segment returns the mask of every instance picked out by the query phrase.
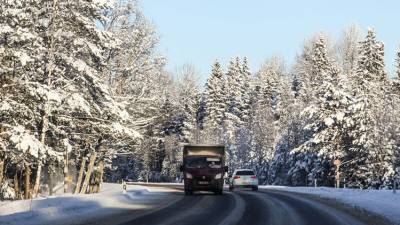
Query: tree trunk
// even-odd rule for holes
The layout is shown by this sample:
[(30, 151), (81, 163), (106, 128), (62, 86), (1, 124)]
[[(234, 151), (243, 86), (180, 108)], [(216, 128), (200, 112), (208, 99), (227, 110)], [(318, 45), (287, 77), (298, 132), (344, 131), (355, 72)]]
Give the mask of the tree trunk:
[(83, 175), (83, 173), (85, 169), (86, 161), (85, 157), (82, 157), (81, 165), (80, 168), (77, 182), (76, 187), (74, 193), (74, 194), (78, 194), (80, 192), (80, 188), (82, 183)]
[(1, 158), (0, 161), (0, 187), (2, 184), (4, 172), (4, 162)]
[(31, 196), (31, 186), (30, 182), (31, 170), (30, 166), (26, 163), (25, 164), (25, 194), (24, 192), (25, 196), (24, 195), (25, 199), (29, 199)]
[(39, 161), (38, 166), (36, 173), (35, 181), (33, 191), (33, 197), (36, 197), (37, 196), (39, 192), (40, 182), (42, 167), (41, 161), (40, 163)]
[(68, 153), (66, 149), (64, 157), (64, 193), (67, 193), (68, 189), (68, 183), (70, 182), (68, 178), (69, 169), (68, 166), (69, 166), (68, 161)]
[[(51, 35), (50, 43), (49, 56), (49, 62), (46, 66), (47, 71), (48, 69), (47, 80), (47, 84), (50, 91), (52, 88), (52, 74), (53, 76), (55, 58), (54, 49), (55, 38)], [(42, 127), (40, 135), (40, 142), (44, 145), (45, 145), (46, 133), (48, 129), (49, 125), (49, 116), (51, 111), (49, 103), (49, 99), (47, 98), (44, 103), (44, 111), (42, 117)], [(42, 168), (41, 162), (39, 162), (33, 191), (33, 196), (36, 196), (38, 193), (40, 184), (41, 172), (41, 166)], [(54, 18), (58, 15), (58, 2), (57, 0), (53, 0), (53, 12), (51, 16), (51, 20), (52, 20), (50, 23), (54, 22)], [(51, 28), (50, 27), (51, 33), (56, 31), (55, 30)]]
[[(48, 101), (46, 100), (44, 107), (44, 112), (42, 118), (42, 128), (40, 136), (40, 141), (42, 145), (46, 145), (45, 144), (46, 133), (48, 129), (48, 125), (49, 119), (48, 121), (49, 110)], [(39, 191), (40, 182), (42, 166), (40, 161), (39, 161), (37, 170), (36, 175), (35, 182), (33, 190), (33, 196), (35, 196), (36, 197)], [(50, 83), (50, 79), (49, 77), (49, 81)]]
[(93, 152), (90, 158), (90, 159), (87, 172), (86, 171), (85, 179), (84, 181), (80, 192), (81, 194), (86, 193), (87, 188), (89, 184), (90, 178), (93, 171), (95, 161), (97, 156), (97, 152)]
[(104, 170), (104, 160), (101, 160), (99, 164), (99, 183), (97, 185), (96, 189), (96, 193), (98, 193), (100, 191), (103, 180)]
[(54, 189), (53, 178), (52, 169), (53, 169), (51, 165), (48, 166), (48, 171), (49, 187), (49, 195), (52, 196), (53, 194), (53, 187)]
[(97, 173), (95, 173), (93, 181), (94, 181), (91, 188), (91, 193), (99, 193), (100, 189), (100, 184), (101, 186), (104, 170), (104, 160), (100, 160), (98, 167)]
[(89, 194), (90, 194), (94, 193), (95, 189), (95, 185), (94, 184), (90, 184), (89, 187)]
[(17, 170), (14, 176), (14, 182), (15, 198), (18, 199), (20, 198), (20, 196), (19, 181), (18, 176), (18, 172)]

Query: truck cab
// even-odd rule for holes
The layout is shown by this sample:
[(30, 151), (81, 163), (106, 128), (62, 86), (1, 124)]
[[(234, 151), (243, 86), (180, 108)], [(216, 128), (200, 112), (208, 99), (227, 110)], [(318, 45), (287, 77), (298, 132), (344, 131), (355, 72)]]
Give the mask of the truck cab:
[(181, 171), (183, 172), (185, 195), (191, 195), (195, 191), (211, 191), (217, 194), (223, 194), (224, 174), (229, 169), (225, 165), (225, 147), (222, 145), (184, 145), (183, 150), (183, 163), (181, 167)]

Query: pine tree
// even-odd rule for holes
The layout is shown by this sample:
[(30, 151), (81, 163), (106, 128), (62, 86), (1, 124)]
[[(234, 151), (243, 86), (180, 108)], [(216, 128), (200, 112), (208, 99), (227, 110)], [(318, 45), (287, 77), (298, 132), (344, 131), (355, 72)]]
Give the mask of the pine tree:
[(385, 71), (384, 54), (384, 44), (381, 42), (376, 40), (376, 34), (374, 29), (369, 29), (365, 40), (360, 42), (359, 52), (359, 56), (357, 67), (357, 76), (361, 76), (364, 78), (360, 80), (364, 82), (371, 81), (383, 81), (387, 79), (387, 75)]
[(228, 86), (226, 86), (226, 79), (220, 64), (217, 60), (213, 65), (212, 69), (212, 73), (210, 77), (207, 81), (205, 91), (205, 105), (206, 109), (205, 128), (207, 132), (211, 132), (213, 136), (218, 139), (213, 141), (221, 141), (221, 134), (222, 124), (224, 119), (227, 106), (226, 98), (228, 93), (224, 92), (229, 90)]
[[(103, 21), (102, 11), (108, 8), (105, 2), (91, 1), (45, 1), (44, 7), (51, 22), (45, 31), (44, 36), (46, 43), (48, 62), (45, 74), (45, 79), (51, 90), (61, 93), (62, 103), (59, 108), (45, 103), (43, 115), (42, 140), (46, 140), (46, 134), (49, 128), (63, 127), (54, 131), (55, 135), (63, 138), (68, 137), (73, 144), (87, 143), (91, 146), (89, 153), (93, 162), (88, 165), (92, 166), (103, 162), (105, 156), (111, 153), (103, 150), (107, 142), (113, 145), (125, 145), (120, 140), (130, 140), (129, 144), (134, 143), (140, 135), (135, 131), (122, 125), (125, 121), (129, 121), (129, 115), (124, 106), (117, 103), (111, 97), (100, 77), (105, 67), (105, 61), (104, 50), (115, 47), (110, 34), (99, 29), (95, 21)], [(88, 180), (85, 180), (80, 192), (86, 192), (85, 187)], [(75, 148), (77, 156), (81, 154), (79, 148)], [(67, 135), (71, 133), (75, 134), (72, 138)], [(47, 120), (52, 122), (54, 124), (48, 124)], [(56, 150), (64, 152), (62, 148)], [(94, 171), (91, 167), (87, 171)], [(47, 139), (51, 141), (55, 139)]]
[[(25, 71), (19, 76), (14, 71), (12, 80), (0, 82), (17, 82), (18, 86), (11, 83), (14, 89), (3, 89), (5, 97), (25, 99), (19, 107), (23, 111), (16, 110), (12, 111), (18, 113), (22, 112), (29, 116), (15, 116), (22, 120), (10, 126), (7, 133), (9, 140), (22, 140), (18, 136), (28, 136), (39, 141), (40, 145), (31, 146), (27, 149), (42, 149), (34, 154), (37, 160), (24, 164), (29, 166), (34, 178), (33, 187), (33, 196), (39, 192), (42, 167), (56, 167), (60, 164), (68, 168), (68, 164), (64, 159), (63, 155), (80, 156), (80, 149), (90, 146), (90, 150), (100, 157), (92, 159), (101, 164), (102, 158), (107, 152), (103, 150), (102, 145), (113, 140), (128, 136), (132, 140), (137, 140), (138, 133), (120, 125), (121, 121), (129, 119), (125, 110), (114, 102), (99, 77), (104, 66), (103, 51), (112, 45), (108, 42), (112, 38), (106, 33), (98, 29), (96, 22), (102, 20), (101, 12), (106, 6), (99, 2), (87, 1), (44, 1), (19, 1), (3, 5), (0, 15), (12, 17), (4, 21), (14, 26), (23, 26), (23, 29), (15, 27), (5, 37), (10, 34), (11, 40), (22, 41), (18, 45), (19, 50), (13, 50), (9, 52), (20, 56), (19, 60)], [(11, 91), (22, 89), (19, 95), (14, 95)], [(2, 61), (11, 59), (16, 62), (16, 58), (2, 57)], [(4, 110), (8, 117), (11, 118), (10, 110)], [(6, 12), (18, 13), (18, 15), (7, 15)], [(18, 142), (8, 142), (18, 147)], [(22, 52), (25, 48), (29, 54)], [(87, 186), (87, 178), (83, 187)], [(18, 125), (23, 123), (25, 127)], [(93, 171), (92, 167), (87, 171)]]
[(324, 75), (329, 74), (330, 70), (332, 70), (332, 63), (328, 57), (327, 52), (327, 48), (326, 41), (325, 37), (321, 35), (318, 39), (314, 44), (312, 58), (311, 56), (312, 76), (313, 80), (311, 82), (316, 85), (321, 85), (324, 79)]
[[(341, 129), (345, 113), (345, 110), (349, 102), (342, 90), (339, 89), (338, 78), (338, 70), (334, 67), (332, 59), (328, 57), (325, 37), (321, 36), (315, 41), (311, 58), (312, 75), (315, 79), (311, 82), (315, 88), (313, 94), (313, 101), (302, 111), (302, 118), (305, 122), (304, 133), (306, 134), (304, 142), (294, 152), (299, 153), (299, 163), (295, 164), (300, 166), (299, 171), (305, 171), (306, 179), (312, 178), (315, 179), (325, 179), (320, 176), (328, 173), (320, 166), (326, 161), (328, 162), (339, 157), (343, 157), (343, 153), (340, 153)], [(305, 168), (303, 165), (307, 165)]]
[(376, 35), (373, 29), (369, 29), (365, 40), (360, 43), (359, 59), (357, 66), (357, 71), (352, 80), (353, 85), (352, 89), (355, 97), (355, 103), (350, 108), (352, 116), (350, 121), (351, 127), (350, 137), (352, 138), (352, 146), (350, 150), (356, 153), (356, 157), (359, 159), (357, 164), (353, 168), (353, 175), (350, 179), (353, 185), (360, 186), (379, 187), (385, 183), (392, 172), (391, 165), (388, 165), (386, 159), (390, 158), (392, 154), (392, 146), (390, 138), (385, 137), (385, 126), (383, 122), (387, 116), (389, 111), (385, 103), (387, 99), (388, 78), (385, 71), (383, 43), (376, 40)]
[[(392, 98), (394, 107), (393, 113), (394, 115), (399, 115), (400, 113), (400, 48), (397, 53), (396, 62), (397, 76), (397, 80), (393, 82), (395, 87), (394, 88), (394, 92), (396, 93), (394, 101)], [(397, 116), (395, 121), (390, 121), (395, 124), (396, 124), (393, 130), (394, 130), (395, 135), (394, 136), (395, 143), (397, 150), (394, 154), (395, 158), (394, 161), (394, 165), (397, 177), (398, 179), (400, 176), (400, 126), (397, 125), (400, 124), (400, 118)]]
[(246, 123), (249, 119), (250, 115), (250, 103), (251, 93), (252, 89), (251, 84), (252, 79), (250, 69), (248, 63), (247, 57), (244, 57), (241, 68), (241, 72), (240, 87), (241, 88), (240, 105), (239, 107), (241, 112), (240, 116), (242, 121)]
[[(233, 130), (236, 125), (237, 126), (242, 122), (240, 117), (241, 115), (241, 111), (240, 106), (242, 94), (241, 92), (242, 86), (241, 88), (242, 80), (242, 71), (241, 67), (240, 58), (236, 57), (231, 59), (229, 63), (228, 69), (226, 77), (227, 81), (226, 83), (227, 91), (227, 109), (226, 118), (230, 125), (229, 125)], [(231, 134), (235, 133), (231, 130)]]
[[(326, 61), (317, 61), (319, 60), (323, 60), (325, 56), (329, 56), (329, 58), (333, 58), (332, 53), (327, 46), (328, 42), (325, 37), (321, 33), (309, 39), (304, 43), (302, 53), (296, 58), (296, 62), (294, 66), (294, 72), (300, 84), (299, 95), (305, 103), (307, 105), (314, 101), (316, 96), (317, 87), (322, 84), (322, 78), (319, 70), (326, 68), (328, 66)], [(321, 42), (321, 38), (323, 39)]]
[(265, 62), (261, 67), (259, 71), (256, 76), (256, 82), (259, 86), (261, 94), (260, 98), (261, 104), (263, 104), (267, 107), (271, 107), (277, 113), (279, 102), (281, 97), (280, 97), (282, 85), (281, 81), (285, 75), (286, 77), (284, 63), (282, 59), (277, 57), (272, 57)]
[(242, 70), (239, 56), (231, 59), (228, 66), (228, 70), (226, 75), (227, 99), (226, 98), (227, 106), (223, 127), (223, 132), (225, 144), (227, 147), (227, 156), (230, 164), (227, 166), (233, 167), (237, 162), (235, 155), (238, 151), (238, 147), (236, 144), (236, 133), (243, 122), (241, 118), (241, 111), (240, 106), (242, 94), (241, 92)]
[[(40, 23), (43, 1), (4, 1), (0, 7), (1, 29), (0, 48), (0, 67), (1, 75), (0, 79), (1, 89), (0, 126), (2, 131), (3, 147), (12, 150), (6, 155), (8, 162), (12, 165), (6, 165), (16, 170), (14, 172), (25, 170), (25, 179), (30, 180), (32, 168), (39, 168), (38, 165), (48, 157), (57, 158), (54, 151), (43, 143), (39, 134), (42, 121), (41, 108), (42, 110), (44, 100), (53, 103), (59, 102), (59, 95), (55, 92), (50, 92), (47, 84), (43, 82), (46, 57), (46, 45), (43, 38), (43, 29), (45, 25)], [(25, 191), (30, 191), (30, 187), (25, 187)], [(25, 193), (25, 197), (29, 197), (30, 193)], [(41, 173), (33, 171), (34, 175)], [(17, 186), (15, 190), (20, 190)], [(34, 184), (36, 190), (36, 181)], [(17, 196), (21, 194), (16, 193)]]
[[(346, 97), (339, 85), (339, 77), (338, 70), (333, 65), (332, 59), (328, 58), (326, 51), (326, 46), (324, 38), (321, 36), (319, 40), (315, 44), (312, 67), (313, 65), (315, 76), (320, 77), (320, 83), (316, 89), (316, 97), (312, 104), (305, 109), (303, 113), (307, 120), (306, 130), (308, 130), (313, 133), (312, 141), (318, 142), (321, 141), (329, 143), (333, 140), (321, 140), (316, 137), (322, 131), (322, 133), (326, 133), (326, 128), (329, 128), (335, 121), (339, 122), (343, 120), (345, 107), (348, 107), (341, 104), (349, 101)], [(314, 151), (318, 149), (313, 147)], [(328, 134), (332, 136), (332, 133)], [(326, 146), (326, 143), (322, 144)], [(320, 151), (318, 154), (322, 154)], [(335, 157), (333, 154), (331, 157)]]

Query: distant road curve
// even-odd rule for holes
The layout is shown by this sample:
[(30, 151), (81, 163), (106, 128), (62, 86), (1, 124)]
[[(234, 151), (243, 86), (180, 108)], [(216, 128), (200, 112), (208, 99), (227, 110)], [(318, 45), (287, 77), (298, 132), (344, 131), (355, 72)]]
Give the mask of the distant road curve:
[(257, 225), (261, 224), (276, 225), (391, 225), (388, 221), (374, 215), (363, 212), (344, 206), (333, 201), (325, 200), (308, 195), (298, 194), (275, 190), (261, 190), (257, 192), (246, 190), (236, 190), (233, 192), (225, 191), (224, 195), (220, 196), (205, 192), (199, 193), (192, 196), (184, 196), (181, 185), (134, 183), (130, 183), (131, 185), (154, 186), (174, 190), (171, 194), (179, 196), (179, 200), (161, 209), (135, 218), (119, 225), (231, 225)]

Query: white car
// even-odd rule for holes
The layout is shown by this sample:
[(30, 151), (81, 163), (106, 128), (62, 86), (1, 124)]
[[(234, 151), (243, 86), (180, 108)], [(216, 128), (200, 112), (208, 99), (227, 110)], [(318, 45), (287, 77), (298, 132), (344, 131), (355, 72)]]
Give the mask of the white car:
[(238, 169), (236, 170), (235, 170), (231, 178), (230, 182), (229, 189), (232, 190), (235, 188), (252, 188), (252, 190), (257, 191), (258, 189), (258, 179), (256, 175), (253, 170), (249, 169)]

